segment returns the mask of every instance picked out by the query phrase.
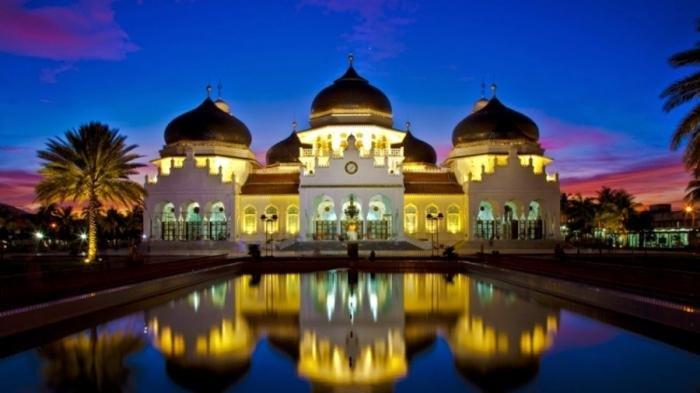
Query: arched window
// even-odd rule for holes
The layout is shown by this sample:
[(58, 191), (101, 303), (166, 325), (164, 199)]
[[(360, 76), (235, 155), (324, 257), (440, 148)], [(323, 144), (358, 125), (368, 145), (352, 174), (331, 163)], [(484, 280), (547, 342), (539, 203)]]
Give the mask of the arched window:
[(426, 231), (429, 233), (436, 233), (438, 225), (438, 220), (432, 220), (427, 218), (428, 214), (435, 218), (439, 212), (437, 205), (429, 205), (426, 209), (424, 218), (425, 222)]
[[(266, 228), (263, 229), (269, 233), (277, 233), (279, 229), (279, 215), (277, 207), (273, 206), (274, 205), (270, 205), (265, 208), (265, 215), (269, 219), (265, 221)], [(272, 220), (273, 215), (276, 219)]]
[(406, 233), (411, 234), (416, 232), (418, 225), (417, 208), (413, 205), (407, 205), (404, 209), (404, 229)]
[(453, 204), (447, 208), (447, 231), (454, 234), (459, 232), (461, 228), (461, 223), (460, 210), (458, 206)]
[(286, 229), (287, 233), (293, 235), (299, 233), (299, 211), (298, 207), (294, 205), (290, 205), (287, 209), (286, 216)]
[(247, 234), (252, 234), (256, 232), (257, 228), (257, 222), (258, 218), (256, 209), (252, 206), (248, 206), (244, 209), (243, 224), (243, 232)]

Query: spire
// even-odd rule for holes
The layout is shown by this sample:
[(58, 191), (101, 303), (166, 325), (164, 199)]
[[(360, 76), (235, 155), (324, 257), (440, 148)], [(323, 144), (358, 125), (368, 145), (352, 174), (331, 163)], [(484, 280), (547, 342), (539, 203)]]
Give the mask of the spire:
[(207, 98), (210, 98), (211, 96), (212, 88), (211, 84), (207, 84), (206, 86), (206, 90)]
[(350, 67), (352, 67), (353, 66), (354, 56), (352, 52), (351, 52), (347, 55), (348, 65)]
[(409, 132), (411, 128), (411, 123), (410, 121), (406, 121), (405, 124), (405, 128), (406, 132)]
[(291, 124), (292, 126), (292, 131), (295, 132), (297, 131), (297, 124), (296, 120), (293, 120)]
[(496, 96), (497, 87), (496, 83), (493, 83), (491, 84), (492, 98), (495, 98)]

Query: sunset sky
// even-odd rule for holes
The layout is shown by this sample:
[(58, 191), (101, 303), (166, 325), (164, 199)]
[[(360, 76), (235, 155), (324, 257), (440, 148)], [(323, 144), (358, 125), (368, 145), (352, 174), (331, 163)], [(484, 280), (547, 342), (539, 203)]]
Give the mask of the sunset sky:
[(393, 104), (395, 127), (410, 119), (414, 133), (434, 145), (442, 159), (450, 149), (452, 128), (466, 115), (479, 95), (481, 82), (498, 84), (498, 96), (504, 103), (532, 117), (540, 127), (541, 143), (555, 162), (551, 169), (559, 171), (564, 192), (589, 194), (603, 185), (627, 188), (642, 203), (672, 202), (679, 207), (688, 177), (679, 161), (680, 153), (668, 151), (671, 132), (688, 107), (666, 114), (659, 96), (664, 87), (690, 72), (670, 68), (666, 61), (671, 54), (691, 47), (700, 37), (694, 30), (700, 11), (699, 0), (649, 1), (494, 1), (310, 0), (282, 1), (142, 0), (66, 0), (46, 1), (0, 0), (0, 202), (30, 208), (39, 165), (36, 152), (48, 139), (94, 119), (105, 122), (127, 134), (130, 142), (138, 144), (145, 161), (154, 158), (163, 143), (163, 130), (170, 119), (198, 105), (205, 97), (205, 85), (220, 83), (235, 116), (244, 121), (253, 132), (253, 149), (262, 159), (268, 146), (288, 135), (293, 119), (306, 126), (312, 97), (345, 70), (347, 52), (354, 52), (358, 71), (387, 94)]

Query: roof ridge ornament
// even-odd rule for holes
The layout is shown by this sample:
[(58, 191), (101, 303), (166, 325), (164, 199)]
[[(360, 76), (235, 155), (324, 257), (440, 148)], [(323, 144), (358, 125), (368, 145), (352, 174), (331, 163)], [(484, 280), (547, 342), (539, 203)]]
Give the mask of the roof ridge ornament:
[(222, 89), (223, 87), (221, 81), (219, 81), (217, 85), (217, 89), (218, 99), (222, 99)]
[(351, 51), (347, 56), (348, 64), (349, 67), (353, 67), (354, 55)]
[(292, 131), (295, 132), (297, 131), (297, 121), (295, 120), (293, 120), (291, 124), (292, 126)]
[(207, 98), (211, 98), (212, 86), (209, 82), (206, 86), (206, 90)]
[(492, 98), (496, 98), (497, 86), (495, 82), (493, 83), (492, 83), (490, 87), (492, 92)]
[(406, 132), (410, 132), (411, 128), (411, 123), (408, 119), (405, 123), (405, 130)]
[(485, 98), (485, 90), (486, 86), (484, 81), (482, 80), (480, 87), (480, 98)]

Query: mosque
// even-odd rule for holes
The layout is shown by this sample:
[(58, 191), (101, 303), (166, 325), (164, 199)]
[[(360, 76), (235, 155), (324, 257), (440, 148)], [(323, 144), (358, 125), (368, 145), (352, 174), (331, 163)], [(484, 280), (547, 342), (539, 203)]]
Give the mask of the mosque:
[(159, 173), (145, 180), (144, 238), (149, 251), (206, 252), (240, 250), (251, 244), (274, 245), (276, 251), (343, 250), (345, 242), (358, 242), (363, 250), (432, 250), (453, 245), (459, 250), (485, 247), (499, 249), (552, 247), (560, 238), (560, 196), (558, 175), (546, 172), (551, 162), (538, 142), (539, 128), (530, 118), (504, 105), (496, 96), (494, 85), (491, 99), (482, 96), (452, 131), (452, 148), (444, 162), (438, 163), (435, 148), (415, 135), (408, 122), (403, 129), (395, 127), (390, 99), (356, 71), (350, 55), (346, 72), (316, 95), (311, 105), (308, 129), (293, 127), (289, 136), (268, 148), (265, 164), (259, 162), (250, 148), (253, 136), (245, 123), (234, 116), (228, 103), (221, 98), (211, 99), (211, 86), (202, 104), (172, 120), (164, 131), (165, 144), (153, 162)]

